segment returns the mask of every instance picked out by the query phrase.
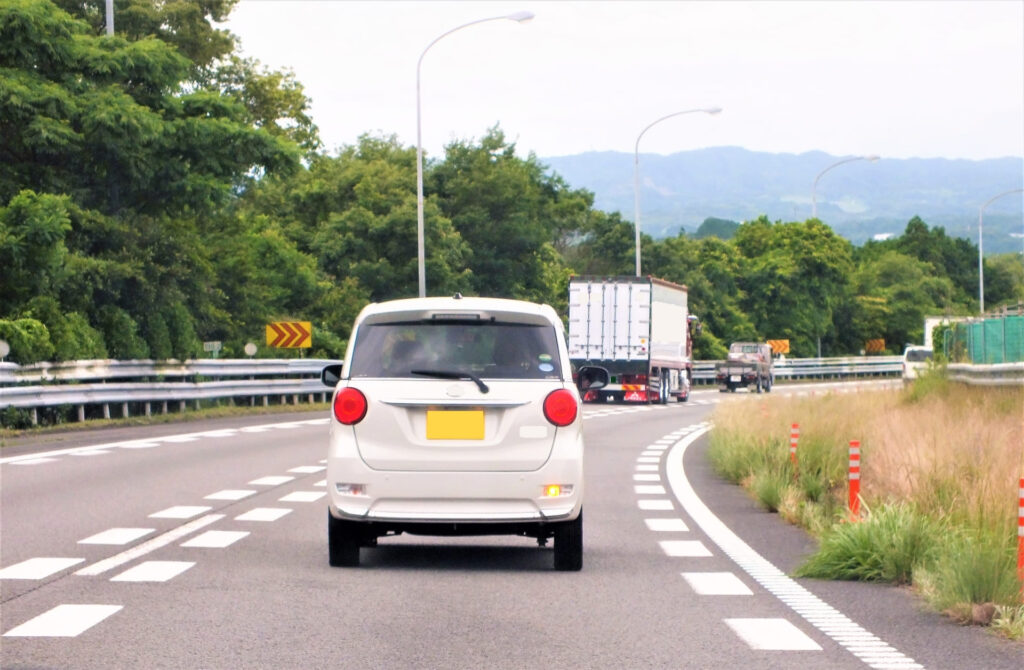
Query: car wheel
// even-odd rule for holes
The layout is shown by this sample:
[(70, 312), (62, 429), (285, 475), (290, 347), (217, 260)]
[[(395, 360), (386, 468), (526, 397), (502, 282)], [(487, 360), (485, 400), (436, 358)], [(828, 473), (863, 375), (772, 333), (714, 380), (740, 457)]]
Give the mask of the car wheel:
[(358, 567), (360, 559), (360, 534), (356, 523), (335, 519), (328, 511), (328, 534), (329, 564), (333, 567)]
[(583, 516), (582, 511), (574, 521), (563, 522), (556, 525), (554, 535), (554, 569), (560, 571), (579, 571), (582, 567), (582, 552), (583, 548), (582, 529)]
[(661, 381), (660, 404), (667, 404), (669, 395), (669, 381), (667, 378), (663, 377)]

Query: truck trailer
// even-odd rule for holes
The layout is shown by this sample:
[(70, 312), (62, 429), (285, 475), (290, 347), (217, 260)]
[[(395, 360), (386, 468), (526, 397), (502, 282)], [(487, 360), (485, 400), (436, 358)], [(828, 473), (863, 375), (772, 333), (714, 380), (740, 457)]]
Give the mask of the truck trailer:
[(570, 278), (568, 306), (568, 345), (570, 358), (575, 370), (602, 368), (608, 372), (609, 382), (598, 390), (587, 390), (585, 381), (581, 384), (584, 402), (666, 403), (670, 397), (682, 402), (688, 400), (692, 379), (692, 335), (699, 327), (699, 320), (689, 314), (687, 287), (659, 279), (633, 276), (594, 277), (581, 276)]

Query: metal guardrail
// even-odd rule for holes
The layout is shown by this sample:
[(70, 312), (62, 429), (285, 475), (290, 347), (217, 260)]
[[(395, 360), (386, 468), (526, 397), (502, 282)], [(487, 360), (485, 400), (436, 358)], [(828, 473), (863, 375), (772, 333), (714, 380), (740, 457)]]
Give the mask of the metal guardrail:
[(1024, 386), (1024, 362), (1016, 362), (990, 365), (970, 364), (947, 364), (947, 374), (951, 380), (973, 385), (990, 386)]
[[(776, 362), (772, 368), (776, 380), (793, 379), (836, 379), (850, 377), (875, 377), (898, 376), (902, 375), (902, 356), (896, 356), (787, 359)], [(693, 364), (693, 380), (695, 384), (715, 384), (715, 366), (722, 361), (701, 361)]]
[(167, 414), (170, 403), (177, 403), (177, 411), (184, 411), (190, 401), (198, 407), (201, 400), (245, 400), (254, 405), (260, 400), (265, 407), (273, 397), (276, 402), (298, 404), (304, 396), (309, 402), (327, 401), (330, 391), (319, 381), (322, 367), (339, 361), (324, 359), (208, 359), (191, 361), (113, 360), (95, 360), (58, 363), (41, 363), (25, 366), (0, 362), (0, 410), (7, 408), (31, 410), (31, 423), (38, 423), (38, 411), (45, 408), (76, 407), (79, 422), (86, 419), (86, 408), (99, 407), (104, 418), (111, 418), (111, 406), (120, 406), (121, 416), (128, 417), (130, 411), (150, 415), (156, 402), (160, 411)]

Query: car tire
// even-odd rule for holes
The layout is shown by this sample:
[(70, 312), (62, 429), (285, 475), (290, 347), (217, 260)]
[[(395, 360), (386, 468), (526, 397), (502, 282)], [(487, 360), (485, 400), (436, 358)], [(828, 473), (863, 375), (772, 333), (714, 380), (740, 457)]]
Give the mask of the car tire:
[(663, 376), (661, 381), (660, 404), (667, 404), (669, 396), (669, 379)]
[(572, 521), (562, 522), (556, 525), (554, 533), (554, 569), (560, 571), (580, 571), (582, 567), (582, 554), (583, 548), (582, 529), (583, 515), (581, 511), (578, 517)]
[(355, 523), (334, 518), (328, 510), (328, 534), (329, 564), (333, 567), (358, 567), (360, 560), (360, 547), (361, 543), (359, 529)]

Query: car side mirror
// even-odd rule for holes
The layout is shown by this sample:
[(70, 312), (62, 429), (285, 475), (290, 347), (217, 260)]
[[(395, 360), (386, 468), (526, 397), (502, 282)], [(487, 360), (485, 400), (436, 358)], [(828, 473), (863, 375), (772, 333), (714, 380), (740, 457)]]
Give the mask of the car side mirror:
[(334, 389), (341, 379), (343, 364), (332, 364), (323, 368), (321, 374), (321, 380), (324, 385)]
[(577, 374), (577, 387), (582, 392), (599, 389), (607, 386), (610, 382), (610, 376), (608, 370), (602, 367), (592, 366), (585, 366), (580, 368)]

